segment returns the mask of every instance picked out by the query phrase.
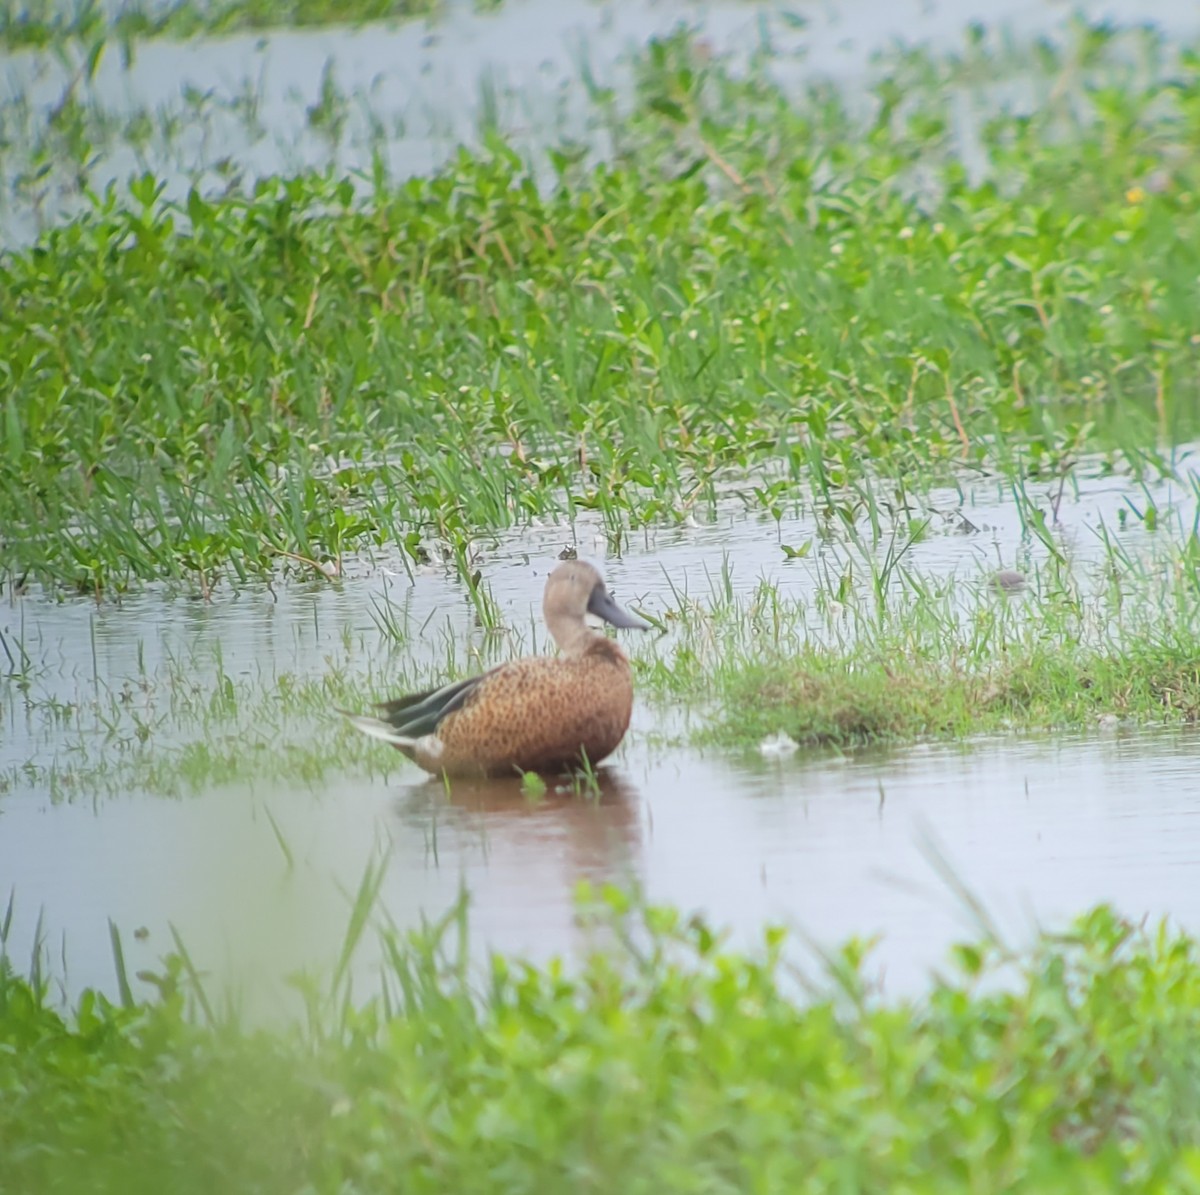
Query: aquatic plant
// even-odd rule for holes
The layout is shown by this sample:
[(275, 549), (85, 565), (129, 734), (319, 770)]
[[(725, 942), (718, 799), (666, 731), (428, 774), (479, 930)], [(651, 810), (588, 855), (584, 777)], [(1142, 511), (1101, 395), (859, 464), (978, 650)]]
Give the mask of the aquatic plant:
[[(729, 492), (774, 515), (800, 504), (886, 534), (895, 526), (871, 497), (886, 479), (916, 493), (936, 482), (992, 471), (1014, 479), (1068, 475), (1081, 450), (1098, 449), (1135, 472), (1171, 470), (1170, 446), (1197, 428), (1192, 286), (1199, 266), (1193, 58), (1135, 77), (1117, 48), (1088, 30), (1073, 49), (1043, 52), (1031, 111), (990, 110), (977, 135), (990, 169), (974, 178), (949, 127), (944, 82), (977, 71), (979, 63), (901, 59), (873, 117), (865, 125), (830, 91), (789, 96), (756, 71), (740, 77), (678, 37), (650, 48), (633, 110), (614, 127), (615, 156), (594, 167), (555, 151), (550, 186), (499, 136), (427, 180), (305, 175), (170, 203), (153, 174), (95, 198), (89, 214), (0, 259), (0, 337), (6, 373), (0, 446), (15, 466), (0, 476), (5, 572), (101, 594), (159, 577), (200, 590), (307, 561), (406, 547), (425, 532), (453, 547), (475, 531), (595, 509), (617, 543), (636, 527), (708, 515)], [(1165, 59), (1166, 48), (1147, 34), (1145, 57)]]
[(124, 45), (128, 55), (131, 44), (142, 38), (167, 37), (182, 40), (202, 35), (224, 35), (239, 31), (374, 22), (436, 13), (440, 0), (258, 0), (173, 0), (160, 4), (130, 2), (108, 6), (96, 0), (72, 0), (68, 3), (43, 0), (33, 3), (4, 0), (0, 5), (0, 44), (11, 50), (61, 48), (66, 42), (115, 40)]

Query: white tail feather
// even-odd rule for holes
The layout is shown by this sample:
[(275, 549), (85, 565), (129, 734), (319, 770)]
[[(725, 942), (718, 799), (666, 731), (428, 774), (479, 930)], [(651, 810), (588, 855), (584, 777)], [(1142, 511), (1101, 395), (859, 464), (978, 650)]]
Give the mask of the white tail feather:
[(418, 739), (401, 735), (391, 725), (375, 717), (340, 711), (355, 727), (367, 735), (397, 747), (415, 749)]

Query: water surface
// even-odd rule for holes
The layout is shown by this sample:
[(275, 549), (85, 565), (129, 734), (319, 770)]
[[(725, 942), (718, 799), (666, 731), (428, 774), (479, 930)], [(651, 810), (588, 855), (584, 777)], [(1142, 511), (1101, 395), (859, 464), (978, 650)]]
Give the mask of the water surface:
[[(284, 993), (283, 976), (296, 971), (327, 972), (340, 947), (357, 883), (372, 860), (387, 858), (376, 922), (408, 927), (451, 909), (463, 885), (470, 894), (472, 945), (539, 959), (580, 951), (588, 940), (576, 924), (574, 896), (579, 881), (638, 886), (650, 899), (701, 912), (750, 947), (768, 922), (788, 924), (823, 948), (852, 936), (879, 937), (867, 970), (889, 993), (918, 993), (953, 941), (974, 939), (979, 926), (930, 859), (931, 841), (1015, 945), (1026, 941), (1038, 925), (1058, 928), (1093, 902), (1110, 901), (1132, 918), (1170, 914), (1176, 923), (1200, 933), (1200, 887), (1194, 880), (1200, 845), (1200, 733), (1187, 731), (991, 741), (769, 763), (710, 754), (646, 751), (634, 740), (602, 774), (599, 798), (553, 793), (532, 804), (512, 781), (443, 786), (412, 771), (389, 783), (342, 780), (319, 794), (271, 789), (227, 791), (180, 803), (135, 796), (94, 810), (86, 804), (6, 803), (0, 859), (24, 915), (11, 951), (22, 964), (32, 909), (41, 907), (51, 947), (64, 938), (69, 985), (115, 986), (106, 919), (124, 928), (130, 966), (150, 967), (169, 946), (172, 923), (206, 972), (246, 993), (251, 1007), (268, 1007)], [(376, 952), (369, 938), (357, 959), (358, 991), (372, 991)], [(268, 810), (295, 859), (285, 862)], [(140, 926), (150, 931), (143, 942), (129, 936)]]

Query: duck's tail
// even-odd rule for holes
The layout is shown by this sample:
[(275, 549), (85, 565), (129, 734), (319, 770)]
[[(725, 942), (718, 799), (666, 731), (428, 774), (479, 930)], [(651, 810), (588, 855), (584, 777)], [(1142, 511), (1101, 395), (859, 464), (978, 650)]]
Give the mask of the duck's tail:
[(463, 706), (488, 673), (374, 705), (383, 717), (359, 714), (343, 709), (338, 710), (360, 731), (396, 748), (423, 767), (436, 771), (442, 748), (437, 736), (437, 729), (442, 720)]
[(372, 716), (359, 714), (343, 709), (337, 709), (349, 722), (366, 735), (384, 742), (400, 750), (410, 758), (413, 758), (417, 747), (417, 737), (403, 734), (388, 722)]

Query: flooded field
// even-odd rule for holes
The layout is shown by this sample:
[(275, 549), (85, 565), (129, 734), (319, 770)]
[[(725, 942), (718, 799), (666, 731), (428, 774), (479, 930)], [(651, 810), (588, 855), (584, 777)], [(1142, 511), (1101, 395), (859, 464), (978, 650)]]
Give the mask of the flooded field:
[[(1186, 376), (1176, 405), (1159, 360), (1155, 446), (1081, 459), (1048, 415), (1047, 474), (965, 469), (956, 489), (866, 481), (821, 503), (784, 470), (719, 471), (723, 483), (633, 530), (599, 508), (568, 519), (538, 513), (521, 530), (438, 536), (346, 553), (336, 580), (230, 576), (209, 593), (206, 566), (188, 564), (189, 585), (149, 583), (98, 601), (11, 580), (0, 615), (0, 890), (13, 893), (5, 951), (18, 960), (47, 950), (68, 991), (111, 985), (110, 918), (137, 968), (170, 949), (172, 925), (206, 970), (260, 998), (297, 968), (327, 969), (342, 939), (353, 893), (372, 861), (386, 861), (376, 916), (404, 928), (441, 914), (467, 892), (475, 947), (541, 957), (578, 948), (574, 896), (579, 883), (628, 885), (752, 938), (766, 920), (796, 924), (818, 944), (879, 935), (872, 965), (890, 989), (913, 990), (970, 924), (947, 868), (1017, 937), (1106, 899), (1134, 917), (1165, 913), (1200, 931), (1200, 904), (1187, 880), (1200, 814), (1196, 735), (1191, 729), (1135, 730), (1116, 714), (1093, 717), (1084, 731), (839, 753), (808, 748), (780, 757), (695, 743), (688, 734), (706, 712), (704, 687), (687, 704), (649, 697), (651, 675), (695, 654), (711, 626), (709, 664), (719, 664), (720, 620), (769, 624), (790, 643), (860, 643), (896, 601), (934, 607), (946, 626), (996, 621), (1034, 638), (1052, 600), (1113, 639), (1191, 582), (1199, 489), (1194, 444), (1170, 445), (1189, 419)], [(898, 41), (956, 52), (972, 20), (987, 18), (999, 57), (1009, 34), (1066, 39), (1065, 8), (1055, 5), (826, 4), (793, 14), (748, 5), (511, 3), (492, 15), (461, 4), (436, 23), (143, 43), (127, 63), (113, 49), (83, 70), (67, 58), (17, 52), (6, 61), (6, 241), (15, 247), (74, 212), (84, 192), (150, 169), (165, 199), (221, 194), (260, 175), (327, 168), (360, 182), (376, 166), (393, 180), (442, 168), (458, 148), (500, 133), (519, 149), (577, 142), (591, 161), (612, 156), (615, 111), (631, 95), (635, 47), (688, 25), (701, 54), (770, 61), (770, 73), (792, 88), (828, 82), (870, 91), (875, 57)], [(554, 791), (534, 802), (513, 782), (443, 788), (379, 746), (342, 769), (320, 764), (325, 743), (337, 755), (335, 702), (310, 699), (331, 675), (345, 689), (397, 690), (549, 647), (539, 619), (543, 580), (564, 550), (602, 561), (617, 597), (656, 622), (655, 634), (625, 637), (644, 689), (627, 742), (602, 773), (599, 797)], [(987, 104), (966, 88), (960, 122), (942, 133), (968, 165)], [(1124, 180), (1127, 222), (1106, 243), (1130, 238), (1161, 172)], [(954, 451), (1005, 440), (1003, 420), (969, 436), (945, 374)], [(312, 766), (281, 784), (278, 735), (302, 737)], [(1193, 32), (1195, 7), (1176, 3), (1153, 14), (1165, 37)], [(1006, 378), (1012, 428), (1029, 422), (1019, 358)], [(1082, 6), (1092, 21), (1136, 22), (1146, 14), (1134, 3)], [(489, 463), (526, 459), (508, 412)], [(319, 282), (288, 320), (287, 335), (303, 340), (318, 304)], [(912, 391), (928, 362), (914, 351), (900, 427), (910, 433)], [(1033, 299), (1003, 297), (996, 310), (1032, 310), (1048, 326), (1035, 275)], [(436, 495), (411, 517), (421, 527), (443, 518)], [(821, 469), (853, 456), (838, 430)], [(437, 410), (415, 439), (440, 437), (445, 413)], [(236, 452), (233, 419), (210, 456)], [(654, 336), (622, 328), (634, 358)], [(347, 525), (370, 504), (359, 496), (337, 512)], [(160, 530), (173, 535), (181, 518), (159, 504)], [(785, 385), (762, 369), (765, 402)], [(645, 434), (675, 469), (663, 432)], [(706, 145), (728, 181), (750, 186)], [(742, 316), (718, 326), (742, 344)], [(145, 516), (131, 516), (132, 537), (145, 544)], [(365, 947), (357, 964), (368, 987), (372, 963)], [(220, 540), (201, 519), (201, 549)], [(194, 514), (192, 481), (178, 489)], [(261, 749), (261, 776), (244, 759)], [(916, 235), (902, 224), (892, 248)], [(307, 685), (304, 709), (287, 705)]]
[[(1200, 450), (1200, 11), (1194, 3), (653, 0), (295, 0), (233, 0), (23, 5), (0, 2), (0, 1132), (3, 1190), (262, 1195), (406, 1190), (601, 1195), (664, 1191), (1191, 1190), (1200, 1167)], [(633, 721), (616, 751), (568, 776), (431, 779), (369, 732), (371, 705), (554, 650), (541, 610), (548, 576), (574, 556), (600, 566), (623, 618), (580, 564), (559, 573), (549, 621), (570, 663), (528, 663), (499, 703), (528, 727), (531, 675), (571, 714), (522, 763), (611, 750), (634, 688)], [(581, 655), (583, 599), (626, 627)], [(399, 714), (406, 735), (428, 730), (436, 696)]]
[[(1132, 731), (1113, 718), (1082, 734), (995, 738), (842, 754), (809, 750), (783, 757), (683, 745), (690, 711), (640, 699), (626, 744), (602, 770), (600, 797), (554, 789), (535, 802), (514, 782), (454, 782), (448, 791), (381, 745), (369, 745), (383, 776), (325, 774), (308, 784), (243, 779), (172, 799), (137, 787), (137, 771), (73, 785), (54, 778), (137, 748), (135, 726), (151, 726), (158, 756), (183, 753), (204, 731), (174, 729), (156, 692), (165, 674), (182, 671), (207, 701), (225, 676), (262, 692), (340, 667), (441, 671), (446, 660), (488, 662), (546, 648), (539, 603), (545, 575), (566, 543), (603, 560), (604, 529), (583, 522), (480, 541), (478, 565), (501, 616), (498, 628), (481, 629), (475, 604), (454, 570), (431, 564), (410, 577), (392, 561), (352, 561), (340, 582), (220, 592), (209, 602), (144, 593), (117, 602), (10, 600), (0, 618), (5, 643), (29, 659), (22, 684), (6, 681), (0, 874), (16, 898), (9, 956), (27, 958), (38, 934), (71, 990), (114, 981), (107, 919), (123, 930), (130, 967), (149, 967), (170, 945), (173, 925), (201, 965), (256, 1001), (276, 998), (286, 974), (332, 966), (364, 871), (385, 860), (376, 918), (403, 928), (443, 915), (466, 890), (473, 946), (541, 958), (582, 947), (574, 900), (579, 883), (633, 885), (652, 900), (702, 912), (749, 943), (765, 921), (791, 924), (825, 947), (855, 935), (880, 938), (869, 968), (890, 991), (916, 991), (950, 945), (978, 928), (947, 867), (1016, 943), (1102, 899), (1134, 917), (1165, 914), (1200, 930), (1200, 909), (1188, 862), (1200, 846), (1200, 739), (1194, 730)], [(684, 593), (702, 610), (727, 590), (747, 599), (766, 583), (813, 611), (810, 634), (821, 635), (821, 589), (855, 553), (846, 543), (821, 543), (818, 524), (803, 516), (763, 522), (732, 505), (711, 522), (634, 537), (605, 567), (617, 597), (668, 627)], [(931, 494), (924, 508), (932, 531), (909, 547), (903, 565), (927, 584), (944, 585), (966, 609), (998, 602), (1016, 618), (1038, 619), (1038, 591), (1049, 582), (1049, 548), (1023, 535), (1018, 509), (995, 484)], [(1100, 602), (1114, 558), (1105, 530), (1118, 540), (1131, 577), (1165, 568), (1161, 550), (1196, 520), (1196, 488), (1170, 480), (1133, 487), (1116, 476), (1036, 488), (1035, 506), (1059, 505), (1054, 535), (1088, 604)], [(670, 657), (679, 627), (660, 635), (623, 635), (636, 661)], [(1029, 583), (1016, 594), (993, 593), (989, 581), (1000, 566), (1021, 568)], [(331, 748), (339, 719), (331, 710), (300, 722)], [(218, 737), (253, 733), (253, 709), (219, 725)], [(357, 960), (358, 982), (369, 989), (375, 961), (367, 945)], [(818, 543), (805, 558), (786, 560), (780, 544)], [(1163, 511), (1154, 531), (1121, 511)], [(389, 645), (379, 610), (404, 632)], [(1176, 454), (1180, 476), (1192, 476), (1186, 447)], [(114, 726), (115, 708), (143, 714)]]

